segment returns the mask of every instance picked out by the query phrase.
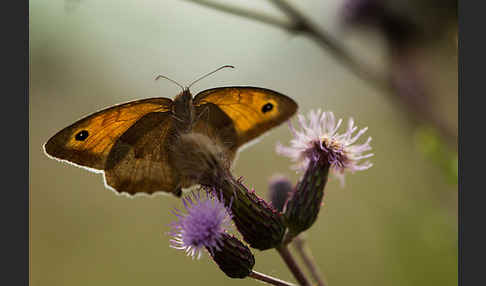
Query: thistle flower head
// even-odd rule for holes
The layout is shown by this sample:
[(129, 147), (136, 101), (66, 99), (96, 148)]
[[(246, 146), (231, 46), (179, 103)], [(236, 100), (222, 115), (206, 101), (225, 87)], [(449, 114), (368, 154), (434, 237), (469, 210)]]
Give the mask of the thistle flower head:
[(351, 117), (348, 122), (348, 126), (346, 130), (343, 134), (339, 134), (338, 130), (344, 120), (341, 119), (337, 120), (332, 112), (322, 112), (320, 109), (316, 111), (310, 110), (307, 120), (303, 115), (298, 115), (299, 123), (302, 130), (296, 130), (290, 123), (289, 125), (294, 137), (290, 142), (290, 146), (277, 145), (277, 153), (290, 157), (297, 164), (293, 167), (305, 171), (311, 162), (316, 162), (320, 160), (327, 160), (330, 166), (330, 172), (337, 176), (343, 184), (344, 182), (344, 172), (348, 171), (352, 172), (369, 169), (372, 165), (369, 161), (361, 162), (361, 160), (373, 156), (372, 153), (364, 154), (371, 149), (370, 143), (371, 137), (361, 144), (355, 144), (361, 135), (366, 132), (367, 128), (363, 128), (354, 134), (359, 128), (354, 125), (354, 121)]
[(270, 178), (269, 183), (269, 197), (271, 204), (274, 208), (280, 212), (282, 212), (283, 208), (293, 188), (292, 184), (289, 179), (282, 175), (275, 175)]
[(226, 208), (223, 202), (213, 193), (206, 192), (202, 195), (200, 191), (191, 194), (182, 199), (186, 213), (176, 209), (173, 212), (176, 216), (178, 220), (171, 224), (172, 230), (169, 234), (171, 235), (170, 246), (174, 248), (184, 250), (190, 256), (200, 258), (204, 247), (211, 251), (214, 249), (220, 250), (221, 240), (226, 230), (230, 225), (232, 217), (230, 210)]

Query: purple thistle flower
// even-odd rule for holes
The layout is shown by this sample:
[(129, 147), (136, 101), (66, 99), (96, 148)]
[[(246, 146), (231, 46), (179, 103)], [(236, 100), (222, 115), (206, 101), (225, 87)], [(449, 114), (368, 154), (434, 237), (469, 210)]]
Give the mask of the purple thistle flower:
[(170, 240), (170, 246), (174, 248), (184, 250), (190, 256), (200, 258), (204, 247), (210, 251), (214, 250), (220, 250), (221, 241), (226, 230), (230, 226), (232, 217), (230, 209), (226, 208), (222, 200), (209, 192), (202, 196), (200, 191), (191, 194), (182, 199), (186, 213), (176, 209), (172, 212), (179, 218), (176, 222), (171, 223), (172, 230), (169, 234), (173, 237)]
[(366, 132), (367, 127), (360, 130), (354, 135), (358, 128), (354, 124), (354, 120), (350, 117), (346, 132), (342, 134), (336, 133), (344, 120), (340, 119), (336, 122), (336, 118), (332, 112), (321, 112), (320, 109), (316, 111), (311, 110), (308, 116), (308, 120), (302, 115), (298, 114), (299, 123), (302, 130), (296, 130), (290, 122), (289, 125), (294, 137), (290, 142), (290, 146), (277, 145), (277, 153), (287, 156), (297, 163), (294, 167), (299, 170), (306, 170), (310, 162), (314, 162), (326, 158), (330, 166), (330, 172), (339, 178), (342, 185), (344, 182), (344, 172), (349, 171), (352, 173), (370, 168), (373, 164), (368, 161), (360, 163), (361, 160), (373, 156), (373, 153), (363, 154), (372, 149), (370, 145), (371, 136), (362, 144), (355, 144), (361, 135)]

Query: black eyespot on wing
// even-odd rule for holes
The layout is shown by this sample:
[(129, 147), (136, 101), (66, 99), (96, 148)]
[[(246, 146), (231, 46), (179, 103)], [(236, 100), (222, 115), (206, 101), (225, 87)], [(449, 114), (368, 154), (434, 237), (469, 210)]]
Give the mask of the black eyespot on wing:
[(83, 130), (79, 132), (75, 135), (75, 139), (78, 141), (83, 141), (89, 136), (89, 132), (87, 130)]
[(261, 108), (263, 109), (261, 109), (263, 113), (265, 113), (271, 111), (273, 108), (273, 104), (271, 103), (267, 103)]

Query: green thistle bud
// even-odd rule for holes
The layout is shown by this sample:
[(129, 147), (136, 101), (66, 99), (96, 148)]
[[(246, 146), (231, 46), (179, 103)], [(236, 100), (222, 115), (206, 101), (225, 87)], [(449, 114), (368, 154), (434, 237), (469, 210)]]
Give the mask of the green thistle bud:
[(285, 208), (284, 213), (289, 230), (289, 236), (293, 237), (306, 230), (311, 227), (316, 220), (318, 216), (324, 195), (324, 189), (327, 181), (330, 165), (324, 160), (320, 160), (310, 164), (304, 175), (299, 182), (296, 188), (289, 199)]
[(237, 229), (242, 235), (244, 240), (253, 248), (263, 250), (277, 247), (281, 244), (286, 228), (284, 221), (283, 216), (265, 201), (257, 196), (253, 190), (249, 191), (239, 178), (239, 180), (234, 179), (228, 172), (227, 175), (219, 179), (220, 183), (212, 186), (216, 190), (221, 190), (225, 203), (230, 204), (233, 215), (233, 220)]
[(254, 257), (249, 248), (236, 238), (225, 233), (223, 235), (217, 248), (208, 249), (213, 259), (224, 273), (231, 278), (246, 278), (252, 271), (255, 261)]
[(282, 212), (285, 205), (291, 193), (293, 188), (292, 184), (289, 179), (284, 176), (280, 175), (275, 175), (270, 179), (269, 186), (269, 190), (268, 197), (273, 207), (280, 212)]

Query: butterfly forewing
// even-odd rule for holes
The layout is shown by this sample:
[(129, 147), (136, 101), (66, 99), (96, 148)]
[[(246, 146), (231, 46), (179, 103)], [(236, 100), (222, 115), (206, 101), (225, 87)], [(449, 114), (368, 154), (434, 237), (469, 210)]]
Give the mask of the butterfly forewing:
[[(194, 99), (194, 105), (202, 107), (212, 104), (216, 106), (230, 118), (236, 134), (234, 145), (238, 147), (259, 136), (263, 133), (289, 119), (297, 111), (297, 105), (295, 101), (284, 95), (268, 89), (253, 87), (223, 87), (206, 90), (196, 95)], [(210, 121), (209, 124), (218, 124), (214, 121)]]
[(103, 170), (108, 156), (117, 139), (129, 128), (143, 116), (151, 112), (167, 112), (170, 108), (171, 100), (166, 98), (153, 98), (130, 102), (114, 106), (100, 111), (86, 117), (65, 128), (49, 139), (45, 146), (45, 150), (48, 155), (63, 160), (94, 169)]

